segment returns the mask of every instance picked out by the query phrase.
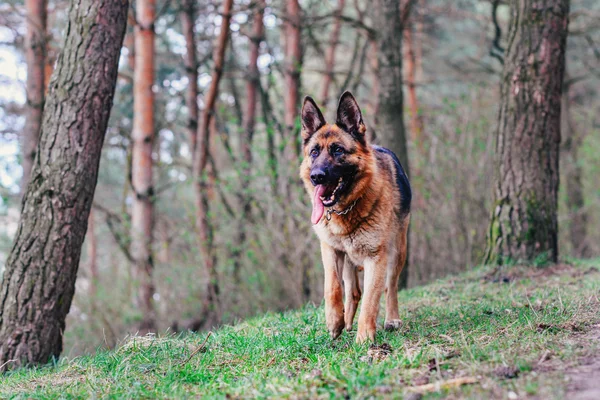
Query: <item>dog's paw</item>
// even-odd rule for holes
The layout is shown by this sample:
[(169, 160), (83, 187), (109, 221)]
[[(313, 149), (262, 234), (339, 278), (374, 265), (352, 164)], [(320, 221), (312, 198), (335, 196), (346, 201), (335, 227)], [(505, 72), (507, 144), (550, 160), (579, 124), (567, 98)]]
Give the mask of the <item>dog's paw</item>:
[(337, 326), (328, 330), (332, 339), (336, 339), (340, 336), (343, 331), (344, 325), (343, 327), (343, 323), (341, 326)]
[(344, 328), (344, 324), (343, 313), (341, 317), (334, 318), (330, 318), (327, 322), (327, 327), (329, 332), (332, 339), (335, 339), (340, 336)]
[(375, 342), (375, 333), (376, 333), (375, 329), (371, 330), (361, 330), (360, 327), (357, 333), (356, 340), (357, 345), (358, 344), (362, 344), (368, 341)]
[(343, 308), (341, 311), (337, 309), (331, 309), (326, 311), (326, 325), (332, 339), (335, 339), (340, 336), (345, 326), (344, 315)]
[(391, 319), (393, 320), (386, 321), (384, 325), (384, 329), (387, 331), (390, 331), (397, 330), (401, 328), (403, 324), (401, 320), (397, 319)]

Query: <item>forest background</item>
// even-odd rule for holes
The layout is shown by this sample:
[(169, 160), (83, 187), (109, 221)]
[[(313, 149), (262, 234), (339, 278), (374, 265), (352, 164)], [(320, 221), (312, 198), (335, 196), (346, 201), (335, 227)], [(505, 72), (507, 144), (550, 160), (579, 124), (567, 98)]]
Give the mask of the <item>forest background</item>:
[[(187, 2), (162, 1), (155, 4), (154, 139), (150, 151), (153, 175), (150, 270), (141, 268), (135, 245), (133, 209), (136, 201), (134, 142), (134, 72), (137, 67), (133, 31), (140, 22), (133, 4), (121, 58), (115, 98), (101, 160), (100, 172), (78, 277), (76, 293), (67, 322), (64, 355), (73, 356), (103, 346), (113, 347), (128, 333), (135, 333), (149, 316), (159, 332), (206, 325), (205, 302), (212, 283), (219, 283), (213, 323), (228, 323), (269, 310), (283, 310), (322, 300), (322, 272), (318, 242), (309, 225), (310, 204), (298, 177), (299, 107), (288, 107), (291, 98), (306, 94), (315, 98), (331, 121), (341, 91), (352, 90), (363, 110), (368, 130), (377, 144), (377, 50), (373, 35), (378, 29), (368, 1), (302, 1), (296, 11), (286, 2), (234, 2), (228, 29), (230, 39), (224, 49), (222, 75), (209, 128), (211, 144), (207, 162), (207, 200), (213, 249), (210, 261), (198, 245), (192, 159), (196, 125), (190, 121), (189, 90), (196, 64), (200, 112), (205, 111), (219, 56), (215, 57), (224, 21), (221, 2), (195, 1), (192, 15)], [(414, 286), (476, 266), (483, 260), (493, 195), (495, 126), (497, 121), (503, 53), (509, 17), (508, 5), (500, 1), (452, 1), (419, 0), (403, 2), (403, 67), (406, 134), (411, 180), (416, 193), (412, 217), (408, 286)], [(562, 258), (600, 256), (600, 230), (593, 228), (600, 217), (600, 97), (600, 6), (596, 1), (574, 0), (571, 5), (563, 95), (559, 214), (559, 250)], [(11, 246), (20, 213), (21, 181), (27, 158), (21, 133), (31, 121), (26, 115), (26, 10), (24, 2), (9, 0), (0, 6), (0, 274)], [(48, 1), (43, 76), (50, 76), (66, 24), (68, 1)], [(190, 26), (196, 55), (196, 60), (189, 60)], [(214, 273), (206, 275), (206, 262), (214, 261)], [(255, 125), (248, 131), (248, 114), (255, 114)], [(256, 109), (248, 109), (250, 95), (256, 99)], [(259, 74), (251, 73), (254, 56)]]

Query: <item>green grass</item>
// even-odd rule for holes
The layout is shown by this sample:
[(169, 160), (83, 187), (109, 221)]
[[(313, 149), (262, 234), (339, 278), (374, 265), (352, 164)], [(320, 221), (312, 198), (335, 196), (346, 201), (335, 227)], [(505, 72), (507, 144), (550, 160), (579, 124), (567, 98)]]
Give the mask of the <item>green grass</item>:
[(512, 391), (519, 396), (535, 395), (544, 398), (561, 398), (564, 394), (564, 370), (597, 351), (599, 347), (587, 340), (586, 333), (599, 323), (600, 261), (585, 261), (570, 266), (534, 267), (511, 267), (495, 282), (489, 278), (491, 269), (481, 268), (466, 274), (400, 293), (401, 311), (404, 327), (398, 332), (378, 331), (377, 344), (387, 343), (391, 348), (389, 355), (369, 349), (369, 345), (354, 345), (355, 332), (345, 333), (333, 342), (326, 332), (322, 308), (307, 306), (301, 310), (280, 314), (269, 314), (215, 330), (198, 353), (187, 359), (205, 341), (207, 334), (177, 336), (130, 338), (114, 351), (99, 350), (96, 354), (68, 360), (62, 359), (54, 366), (13, 371), (0, 378), (0, 398), (144, 398), (229, 397), (256, 398), (279, 397), (304, 398), (365, 398), (375, 396), (398, 398), (411, 393), (411, 388), (428, 383), (444, 382), (457, 377), (473, 377), (476, 383), (426, 393), (425, 397), (437, 398), (449, 395), (470, 398), (507, 398)]

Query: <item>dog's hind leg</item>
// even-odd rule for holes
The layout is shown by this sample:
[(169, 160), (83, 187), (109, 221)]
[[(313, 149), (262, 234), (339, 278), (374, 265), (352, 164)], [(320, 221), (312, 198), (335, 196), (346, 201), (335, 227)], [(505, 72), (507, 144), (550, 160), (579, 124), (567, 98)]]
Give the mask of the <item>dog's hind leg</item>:
[(391, 256), (388, 263), (386, 286), (386, 315), (384, 327), (385, 330), (391, 330), (400, 329), (402, 322), (399, 317), (398, 292), (398, 281), (405, 264), (407, 256), (407, 244), (408, 216), (402, 222), (400, 230), (396, 239), (396, 251)]
[(347, 331), (350, 331), (352, 328), (354, 317), (362, 294), (358, 277), (358, 267), (351, 261), (347, 255), (346, 255), (344, 263), (343, 275), (345, 298), (345, 305), (344, 309), (345, 325)]
[(321, 242), (321, 247), (322, 259), (324, 267), (324, 294), (325, 302), (326, 324), (332, 338), (333, 339), (337, 338), (342, 332), (344, 327), (344, 310), (343, 305), (342, 280), (340, 276), (343, 266), (340, 264), (344, 262), (344, 253), (335, 250), (325, 242)]

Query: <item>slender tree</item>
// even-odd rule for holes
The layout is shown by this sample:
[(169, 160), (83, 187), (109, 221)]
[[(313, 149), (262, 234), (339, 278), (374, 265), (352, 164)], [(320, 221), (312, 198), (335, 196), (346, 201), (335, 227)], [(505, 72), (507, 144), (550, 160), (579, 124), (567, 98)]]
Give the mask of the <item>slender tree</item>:
[(27, 65), (26, 94), (27, 92), (26, 116), (22, 139), (23, 153), (23, 175), (21, 183), (21, 193), (24, 193), (30, 178), (32, 166), (36, 155), (42, 121), (46, 84), (45, 75), (47, 39), (47, 0), (25, 0), (27, 14), (26, 21), (26, 33), (25, 54)]
[(405, 45), (406, 75), (406, 83), (407, 89), (410, 120), (410, 127), (411, 139), (415, 144), (421, 155), (424, 153), (423, 138), (423, 120), (420, 114), (420, 108), (416, 88), (416, 76), (417, 62), (414, 47), (414, 37), (412, 20), (407, 20), (404, 27), (404, 34), (403, 41)]
[[(375, 16), (374, 20), (377, 27), (377, 71), (379, 87), (378, 94), (378, 111), (376, 116), (377, 136), (381, 143), (395, 153), (401, 162), (408, 176), (410, 176), (409, 169), (406, 134), (403, 116), (403, 90), (402, 67), (402, 51), (401, 40), (403, 32), (402, 20), (400, 14), (400, 2), (396, 0), (377, 0), (374, 5)], [(404, 267), (399, 283), (400, 288), (406, 287), (408, 274), (408, 266)]]
[(558, 256), (557, 237), (558, 232), (557, 213), (557, 201), (559, 177), (559, 161), (561, 98), (565, 64), (565, 53), (569, 8), (569, 0), (549, 0), (542, 2), (531, 0), (512, 0), (507, 50), (504, 59), (501, 90), (501, 102), (496, 133), (496, 151), (497, 155), (495, 197), (489, 229), (485, 262), (499, 264), (509, 261), (531, 262), (541, 258), (555, 262)]
[[(242, 142), (242, 152), (244, 163), (244, 176), (248, 178), (243, 180), (243, 186), (246, 191), (249, 183), (250, 168), (252, 164), (252, 145), (254, 134), (257, 101), (260, 83), (260, 75), (258, 67), (258, 60), (260, 53), (260, 45), (264, 38), (264, 26), (263, 22), (264, 12), (266, 5), (264, 0), (260, 0), (256, 2), (253, 20), (253, 29), (250, 37), (249, 60), (248, 70), (246, 80), (246, 106), (244, 116), (244, 124), (245, 136)], [(246, 196), (246, 201), (244, 204), (244, 214), (246, 215), (250, 212), (249, 196)]]
[(296, 133), (296, 129), (299, 105), (299, 94), (301, 70), (302, 58), (301, 35), (301, 10), (298, 0), (286, 0), (286, 19), (284, 28), (285, 38), (285, 68), (284, 72), (285, 78), (284, 115), (284, 120), (286, 131), (286, 139), (291, 141), (293, 144), (291, 151), (288, 157), (291, 160), (296, 158), (300, 153), (300, 135)]
[(201, 325), (208, 327), (220, 323), (219, 294), (219, 285), (218, 274), (216, 270), (216, 257), (213, 247), (213, 230), (209, 218), (208, 188), (206, 173), (210, 151), (210, 128), (215, 109), (219, 86), (223, 71), (224, 62), (228, 39), (231, 16), (232, 0), (225, 0), (223, 6), (223, 17), (215, 49), (213, 70), (211, 83), (204, 100), (204, 107), (202, 111), (201, 120), (197, 130), (198, 140), (193, 165), (193, 169), (196, 215), (196, 227), (202, 252), (204, 267), (204, 273), (207, 284), (203, 305), (203, 312)]
[(199, 110), (197, 101), (198, 93), (198, 67), (195, 36), (196, 1), (194, 0), (184, 0), (181, 16), (182, 29), (186, 44), (186, 53), (184, 58), (184, 62), (188, 83), (186, 91), (186, 106), (188, 110), (188, 121), (187, 126), (190, 143), (190, 150), (193, 158), (195, 151), (197, 139), (198, 117)]
[(417, 76), (421, 53), (417, 50), (421, 47), (419, 41), (423, 35), (415, 35), (414, 29), (418, 16), (415, 11), (418, 5), (418, 0), (406, 0), (401, 8), (401, 17), (403, 24), (403, 42), (405, 51), (404, 55), (405, 65), (405, 80), (407, 89), (409, 114), (410, 120), (410, 139), (413, 145), (415, 155), (412, 159), (411, 169), (413, 176), (417, 178), (412, 181), (413, 188), (415, 189), (413, 193), (413, 209), (423, 210), (425, 206), (422, 194), (423, 189), (421, 182), (418, 178), (421, 174), (421, 166), (426, 159), (423, 133), (424, 125), (417, 93)]
[(132, 231), (131, 254), (134, 260), (135, 274), (139, 281), (139, 289), (137, 297), (138, 307), (142, 310), (143, 318), (139, 327), (141, 333), (149, 332), (154, 330), (156, 317), (153, 299), (155, 288), (153, 281), (153, 255), (152, 251), (154, 207), (153, 202), (154, 193), (153, 182), (153, 147), (155, 138), (154, 113), (154, 61), (155, 55), (154, 42), (155, 0), (136, 0), (136, 22), (134, 34), (135, 50), (134, 89), (134, 107), (132, 139), (133, 143), (132, 154), (132, 177), (131, 181), (134, 193), (131, 226)]
[[(334, 79), (335, 53), (339, 39), (341, 28), (341, 16), (343, 12), (345, 4), (345, 0), (338, 0), (335, 19), (333, 26), (325, 59), (325, 74), (321, 88), (320, 96), (322, 105), (326, 107), (328, 103), (330, 87)], [(342, 88), (342, 90), (346, 90), (346, 88)]]
[(66, 33), (56, 70), (51, 79), (48, 98), (45, 104), (39, 144), (30, 182), (24, 195), (21, 218), (13, 246), (7, 261), (0, 291), (0, 369), (29, 364), (45, 363), (60, 355), (66, 316), (72, 301), (80, 256), (97, 179), (100, 156), (113, 99), (119, 55), (125, 30), (128, 2), (121, 0), (72, 0), (69, 10)]

